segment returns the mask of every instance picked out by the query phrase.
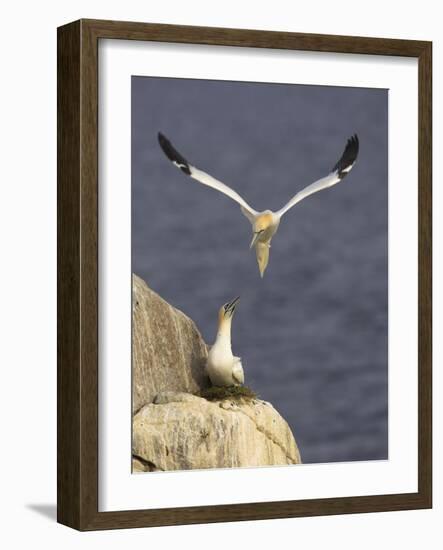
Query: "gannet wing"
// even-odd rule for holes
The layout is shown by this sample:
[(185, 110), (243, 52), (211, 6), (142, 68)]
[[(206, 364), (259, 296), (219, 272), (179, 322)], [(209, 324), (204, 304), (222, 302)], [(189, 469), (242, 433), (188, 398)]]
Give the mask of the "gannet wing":
[(234, 357), (234, 363), (233, 367), (232, 374), (234, 381), (238, 384), (244, 384), (244, 373), (240, 357)]
[(241, 210), (244, 215), (251, 223), (252, 224), (254, 224), (255, 218), (257, 214), (257, 212), (256, 211), (251, 209), (249, 210), (248, 211), (245, 207), (241, 206)]
[(158, 141), (163, 151), (169, 160), (178, 168), (187, 175), (203, 184), (213, 188), (228, 196), (239, 204), (244, 215), (251, 221), (257, 213), (238, 193), (225, 184), (206, 173), (189, 164), (187, 160), (176, 150), (165, 136), (159, 132), (158, 135)]
[(314, 182), (303, 189), (299, 192), (281, 209), (277, 213), (280, 217), (296, 204), (310, 195), (324, 189), (332, 186), (341, 181), (351, 170), (355, 163), (359, 150), (359, 142), (358, 137), (356, 134), (349, 138), (348, 140), (342, 156), (327, 176)]

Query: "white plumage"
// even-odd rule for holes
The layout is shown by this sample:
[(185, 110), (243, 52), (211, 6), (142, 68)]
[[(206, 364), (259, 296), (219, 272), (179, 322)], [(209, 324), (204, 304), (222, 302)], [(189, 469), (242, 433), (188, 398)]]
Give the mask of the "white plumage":
[(255, 247), (259, 270), (262, 277), (267, 266), (269, 258), (269, 251), (271, 240), (278, 228), (282, 216), (297, 203), (314, 193), (332, 186), (339, 182), (350, 172), (354, 165), (359, 152), (359, 141), (357, 135), (352, 136), (348, 141), (341, 157), (328, 175), (307, 186), (295, 195), (279, 210), (275, 212), (268, 210), (259, 212), (252, 208), (238, 193), (228, 186), (205, 172), (193, 166), (177, 151), (163, 134), (159, 133), (158, 137), (161, 148), (174, 165), (180, 169), (187, 175), (203, 184), (213, 188), (228, 196), (239, 204), (242, 212), (248, 219), (252, 225), (253, 237), (250, 248)]
[(219, 311), (217, 336), (214, 344), (209, 351), (206, 368), (206, 371), (211, 381), (214, 386), (225, 386), (242, 385), (244, 382), (244, 372), (240, 358), (233, 355), (231, 345), (231, 330), (232, 318), (239, 298), (222, 306)]

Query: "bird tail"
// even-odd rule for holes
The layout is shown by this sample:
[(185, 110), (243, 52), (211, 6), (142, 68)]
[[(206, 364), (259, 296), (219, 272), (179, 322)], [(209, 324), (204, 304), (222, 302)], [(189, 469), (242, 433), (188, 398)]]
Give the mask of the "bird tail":
[(257, 242), (255, 246), (256, 250), (256, 256), (259, 268), (260, 274), (262, 278), (267, 267), (269, 259), (269, 253), (270, 249), (269, 244), (265, 243)]

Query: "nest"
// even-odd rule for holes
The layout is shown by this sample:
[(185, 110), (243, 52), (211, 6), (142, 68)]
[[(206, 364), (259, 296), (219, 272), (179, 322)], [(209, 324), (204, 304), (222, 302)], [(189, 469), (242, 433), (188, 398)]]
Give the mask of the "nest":
[(253, 390), (246, 386), (213, 386), (199, 391), (196, 395), (210, 401), (221, 401), (225, 399), (244, 400), (253, 400), (258, 399), (258, 395)]

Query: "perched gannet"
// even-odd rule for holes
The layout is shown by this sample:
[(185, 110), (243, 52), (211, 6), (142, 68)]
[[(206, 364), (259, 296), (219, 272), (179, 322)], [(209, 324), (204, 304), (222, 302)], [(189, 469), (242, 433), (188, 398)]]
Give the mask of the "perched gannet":
[(222, 306), (219, 311), (218, 318), (218, 329), (215, 342), (209, 352), (207, 361), (206, 370), (211, 382), (215, 386), (227, 386), (240, 385), (244, 383), (244, 374), (240, 358), (233, 356), (231, 346), (231, 325), (233, 316), (239, 297)]
[(255, 246), (257, 260), (261, 277), (262, 277), (267, 266), (269, 258), (269, 252), (271, 240), (278, 228), (282, 216), (297, 203), (312, 194), (334, 185), (343, 179), (351, 170), (356, 160), (359, 149), (359, 141), (356, 134), (349, 138), (343, 153), (341, 157), (327, 176), (320, 179), (309, 185), (300, 191), (282, 208), (275, 212), (268, 210), (260, 212), (253, 209), (237, 192), (208, 174), (194, 167), (177, 151), (163, 134), (159, 133), (158, 138), (161, 148), (172, 163), (187, 175), (206, 185), (218, 190), (237, 202), (240, 206), (242, 212), (248, 219), (252, 225), (253, 237), (249, 248)]

